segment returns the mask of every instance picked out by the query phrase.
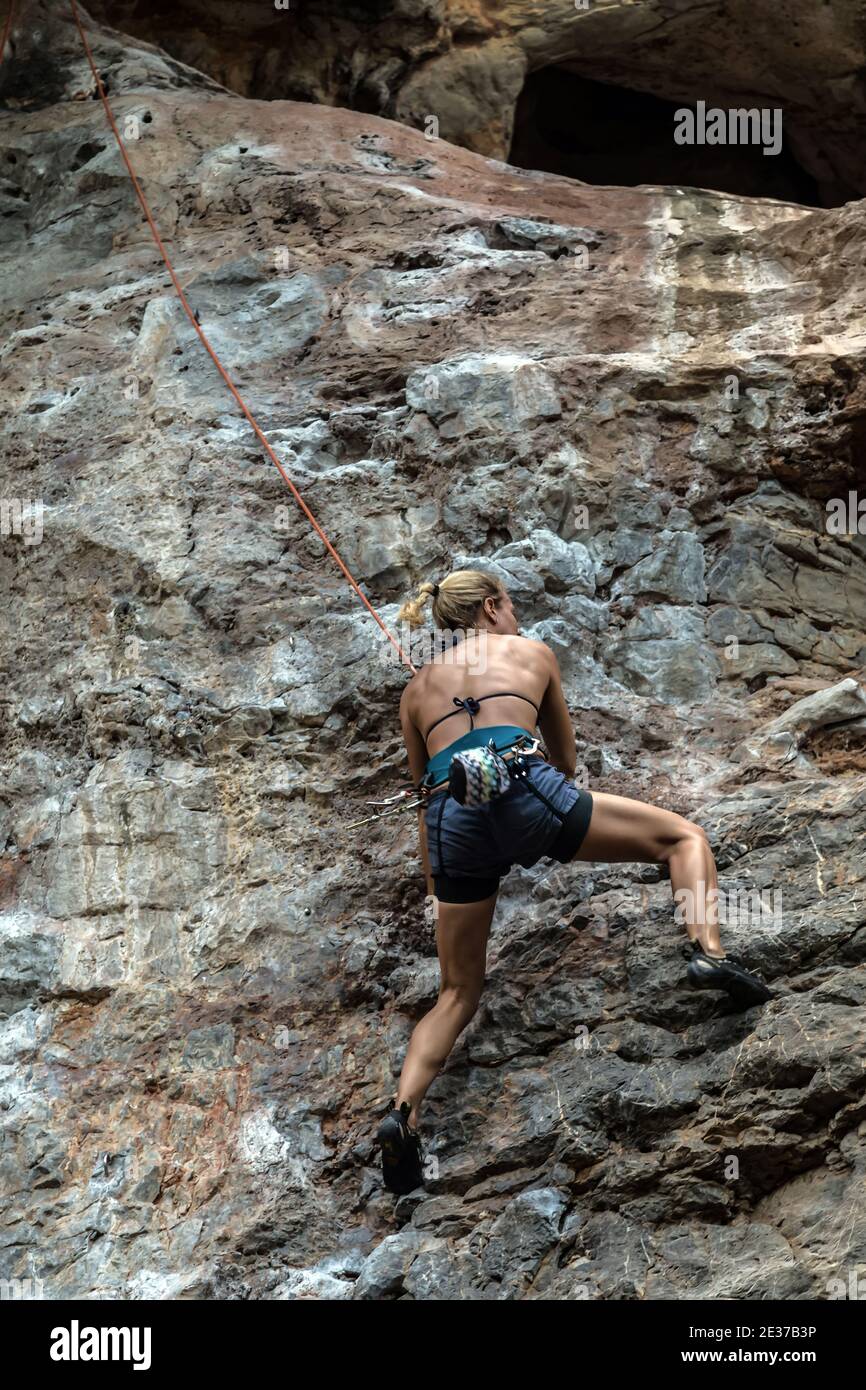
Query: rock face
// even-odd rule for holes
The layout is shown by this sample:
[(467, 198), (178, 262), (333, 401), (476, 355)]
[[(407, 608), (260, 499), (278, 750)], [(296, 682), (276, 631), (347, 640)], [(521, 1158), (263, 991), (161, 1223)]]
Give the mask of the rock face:
[(119, 123), (190, 302), (290, 473), (387, 621), (409, 586), (471, 560), (502, 573), (525, 626), (558, 652), (589, 786), (661, 802), (702, 822), (716, 851), (728, 910), (727, 943), (770, 979), (776, 998), (748, 1015), (686, 990), (668, 884), (642, 866), (543, 866), (509, 876), (494, 925), (483, 1004), (429, 1095), (427, 1189), (395, 1202), (381, 1190), (371, 1139), (414, 1024), (437, 994), (435, 951), (409, 818), (348, 829), (406, 778), (395, 708), (406, 675), (294, 504), (186, 320), (152, 244), (66, 13), (31, 3), (18, 19), (2, 70), (3, 504), (0, 1069), (4, 1137), (2, 1278), (41, 1279), (48, 1297), (826, 1299), (866, 1265), (866, 1078), (862, 1023), (866, 984), (865, 538), (855, 510), (863, 489), (866, 217), (862, 203), (829, 212), (689, 190), (592, 188), (510, 167), (370, 114), (237, 96), (155, 49), (84, 20)]
[[(299, 99), (371, 111), (425, 129), (435, 120), (439, 136), (480, 153), (517, 162), (607, 183), (693, 183), (833, 205), (866, 193), (866, 11), (844, 0), (723, 0), (710, 6), (683, 0), (503, 0), (493, 5), (468, 4), (463, 0), (368, 0), (360, 6), (341, 0), (289, 0), (251, 11), (228, 0), (181, 0), (167, 7), (158, 0), (94, 0), (94, 13), (165, 48), (239, 93), (261, 99)], [(785, 146), (794, 161), (776, 190), (761, 187), (761, 178), (775, 183), (787, 159), (729, 160), (722, 151), (704, 148), (695, 167), (668, 176), (653, 165), (666, 163), (665, 149), (652, 146), (653, 98), (695, 106), (778, 109), (783, 113)], [(538, 128), (538, 99), (551, 98), (547, 115), (574, 127), (592, 127), (608, 94), (615, 104), (602, 113), (613, 134), (603, 153), (607, 177), (562, 167)], [(814, 193), (799, 192), (798, 165), (814, 182)], [(629, 161), (624, 145), (636, 152), (638, 176), (625, 177)], [(699, 176), (708, 163), (716, 179)]]

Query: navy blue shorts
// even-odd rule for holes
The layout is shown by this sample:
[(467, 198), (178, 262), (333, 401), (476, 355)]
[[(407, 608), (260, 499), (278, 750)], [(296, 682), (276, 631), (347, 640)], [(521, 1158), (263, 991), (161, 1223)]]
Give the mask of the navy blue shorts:
[(515, 780), (501, 797), (480, 807), (463, 807), (445, 789), (434, 794), (424, 810), (428, 849), (436, 896), (443, 902), (463, 903), (481, 901), (497, 891), (500, 878), (516, 863), (530, 868), (544, 857), (568, 863), (578, 851), (588, 829), (592, 812), (591, 793), (579, 788), (539, 756), (528, 758), (529, 780), (556, 810), (551, 810), (527, 785)]

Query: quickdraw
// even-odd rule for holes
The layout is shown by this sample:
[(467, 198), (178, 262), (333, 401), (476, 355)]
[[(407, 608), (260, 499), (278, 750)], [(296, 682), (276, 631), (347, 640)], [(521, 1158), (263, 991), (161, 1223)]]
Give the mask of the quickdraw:
[[(415, 809), (424, 805), (424, 797), (407, 805), (406, 798), (417, 795), (417, 789), (402, 790), (394, 795), (379, 801), (369, 801), (365, 803), (370, 806), (388, 806), (388, 809), (364, 818), (347, 826), (349, 830), (357, 828), (371, 822), (376, 821), (403, 809)], [(395, 802), (399, 804), (391, 805)]]

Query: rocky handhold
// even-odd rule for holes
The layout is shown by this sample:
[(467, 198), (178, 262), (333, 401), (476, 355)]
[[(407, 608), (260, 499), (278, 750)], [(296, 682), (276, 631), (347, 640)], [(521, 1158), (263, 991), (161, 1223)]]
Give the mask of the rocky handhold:
[(548, 592), (572, 595), (593, 595), (595, 591), (595, 566), (587, 548), (579, 541), (568, 542), (554, 532), (535, 530), (522, 540), (513, 542), (497, 550), (494, 554), (495, 562), (507, 573), (515, 572), (519, 560), (528, 562), (529, 571), (540, 576)]
[(438, 425), (443, 436), (449, 438), (479, 430), (511, 430), (542, 418), (558, 417), (562, 414), (560, 399), (550, 374), (539, 364), (515, 354), (476, 354), (427, 368), (412, 374), (406, 382), (406, 401), (411, 408), (423, 412)]
[(426, 1243), (428, 1247), (435, 1244), (412, 1227), (408, 1227), (398, 1233), (386, 1236), (366, 1259), (359, 1272), (352, 1291), (352, 1298), (363, 1300), (395, 1297), (402, 1293), (407, 1273)]
[(703, 621), (699, 611), (673, 605), (659, 604), (652, 607), (644, 607), (621, 628), (621, 634), (607, 644), (607, 659), (611, 673), (625, 685), (641, 694), (651, 696), (667, 704), (707, 702), (711, 697), (722, 671), (721, 664), (706, 643)]
[(657, 537), (652, 553), (634, 564), (612, 587), (612, 596), (647, 593), (654, 594), (673, 600), (702, 603), (706, 600), (707, 592), (704, 580), (704, 556), (702, 547), (694, 535), (681, 531), (671, 532), (661, 531)]
[(795, 703), (779, 717), (766, 725), (763, 732), (770, 736), (777, 733), (790, 733), (800, 744), (809, 733), (826, 726), (846, 723), (866, 717), (866, 688), (853, 678), (848, 678)]
[(789, 771), (805, 777), (813, 772), (813, 764), (802, 751), (811, 734), (827, 727), (866, 729), (866, 689), (851, 677), (796, 702), (782, 714), (756, 730), (732, 754), (735, 762), (746, 766)]

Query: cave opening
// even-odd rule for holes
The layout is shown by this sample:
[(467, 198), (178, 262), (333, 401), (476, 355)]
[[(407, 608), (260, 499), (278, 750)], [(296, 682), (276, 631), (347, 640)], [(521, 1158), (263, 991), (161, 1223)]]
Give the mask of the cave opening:
[[(538, 70), (528, 77), (518, 102), (509, 162), (517, 166), (573, 177), (589, 184), (633, 186), (643, 184), (701, 187), (738, 195), (770, 197), (815, 207), (825, 206), (816, 180), (798, 163), (784, 137), (778, 155), (764, 155), (761, 145), (677, 144), (674, 139), (675, 113), (688, 103), (669, 101), (646, 93), (585, 78), (561, 65)], [(728, 105), (707, 100), (707, 107)], [(755, 103), (740, 101), (735, 105), (747, 107)]]

